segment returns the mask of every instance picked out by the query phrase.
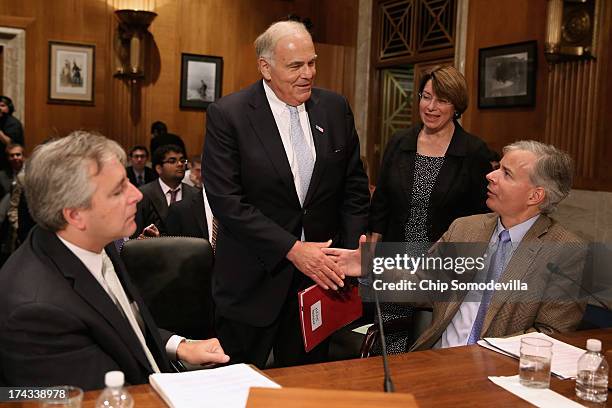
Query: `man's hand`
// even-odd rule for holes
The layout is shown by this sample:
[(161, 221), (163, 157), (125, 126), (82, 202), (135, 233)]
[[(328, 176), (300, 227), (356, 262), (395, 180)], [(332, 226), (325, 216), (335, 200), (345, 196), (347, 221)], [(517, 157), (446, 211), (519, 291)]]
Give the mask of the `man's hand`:
[(362, 275), (361, 266), (361, 245), (366, 243), (367, 239), (365, 235), (361, 235), (359, 241), (359, 249), (354, 250), (335, 248), (322, 248), (322, 252), (326, 254), (340, 269), (345, 276), (358, 277)]
[(331, 240), (323, 243), (297, 241), (287, 255), (287, 259), (293, 263), (297, 269), (313, 280), (317, 284), (326, 290), (330, 288), (337, 290), (338, 286), (344, 287), (344, 275), (336, 264), (322, 252), (322, 248), (328, 248), (331, 244)]
[(214, 363), (227, 363), (231, 357), (225, 354), (217, 338), (212, 338), (207, 340), (191, 341), (182, 341), (177, 348), (177, 358), (190, 364), (199, 365)]
[(138, 239), (144, 239), (152, 237), (159, 237), (160, 233), (156, 226), (154, 224), (150, 224), (150, 225), (144, 228), (142, 232), (137, 238)]

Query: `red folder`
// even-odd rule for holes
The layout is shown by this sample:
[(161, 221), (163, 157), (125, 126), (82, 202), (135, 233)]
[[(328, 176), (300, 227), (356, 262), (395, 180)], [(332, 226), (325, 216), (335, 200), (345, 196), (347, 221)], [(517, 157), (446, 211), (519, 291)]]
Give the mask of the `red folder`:
[(336, 331), (362, 316), (362, 302), (358, 292), (358, 285), (355, 284), (337, 291), (331, 290), (324, 290), (319, 285), (314, 285), (298, 293), (303, 338), (306, 352), (308, 352)]

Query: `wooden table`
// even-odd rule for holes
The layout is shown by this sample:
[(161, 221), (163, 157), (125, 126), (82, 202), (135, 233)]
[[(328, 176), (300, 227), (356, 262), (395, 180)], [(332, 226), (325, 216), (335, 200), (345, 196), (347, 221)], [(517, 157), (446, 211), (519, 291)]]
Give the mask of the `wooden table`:
[[(476, 345), (462, 347), (409, 353), (390, 356), (390, 367), (397, 392), (408, 392), (414, 395), (420, 407), (506, 407), (527, 406), (531, 405), (489, 381), (487, 377), (493, 375), (500, 376), (517, 375), (519, 361)], [(319, 364), (267, 370), (263, 372), (284, 387), (295, 387), (371, 391), (381, 391), (383, 380), (382, 362), (380, 357), (350, 360)], [(612, 329), (584, 331), (554, 337), (584, 349), (587, 338), (597, 338), (603, 341), (603, 350), (612, 350)], [(166, 406), (149, 385), (140, 385), (129, 388), (136, 401), (136, 407), (149, 408)], [(553, 377), (551, 381), (551, 389), (569, 398), (577, 401), (574, 391), (575, 382), (571, 380), (562, 381)], [(85, 393), (83, 408), (92, 408), (99, 391)], [(19, 404), (0, 404), (9, 408), (18, 408)], [(602, 406), (594, 404), (588, 405), (583, 401), (579, 403), (589, 406)], [(612, 352), (608, 356), (608, 361), (612, 363)], [(610, 399), (607, 406), (612, 406)]]

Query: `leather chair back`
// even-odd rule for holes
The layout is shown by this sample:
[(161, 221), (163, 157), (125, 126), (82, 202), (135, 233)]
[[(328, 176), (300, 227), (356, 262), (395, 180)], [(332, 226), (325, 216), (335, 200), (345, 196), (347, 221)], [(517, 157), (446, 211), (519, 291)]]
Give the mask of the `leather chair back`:
[(182, 237), (161, 237), (139, 240), (128, 240), (120, 253), (133, 282), (138, 288), (158, 327), (166, 329), (188, 338), (201, 339), (214, 337), (214, 304), (212, 298), (211, 282), (213, 262), (213, 251), (208, 241), (200, 238)]

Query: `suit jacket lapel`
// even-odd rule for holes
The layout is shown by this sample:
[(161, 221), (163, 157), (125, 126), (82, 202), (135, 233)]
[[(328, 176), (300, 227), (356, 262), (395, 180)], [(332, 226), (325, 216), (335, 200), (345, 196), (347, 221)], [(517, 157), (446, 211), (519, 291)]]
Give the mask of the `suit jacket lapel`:
[(446, 152), (444, 161), (435, 182), (434, 187), (431, 193), (429, 209), (430, 211), (435, 208), (443, 206), (449, 193), (452, 189), (453, 184), (457, 178), (461, 169), (463, 162), (462, 158), (466, 156), (466, 139), (463, 134), (463, 130), (459, 124), (455, 121), (455, 129), (449, 145)]
[(327, 124), (327, 119), (324, 111), (320, 105), (318, 96), (313, 92), (312, 96), (306, 103), (306, 110), (307, 110), (316, 153), (316, 159), (307, 194), (304, 201), (304, 207), (309, 203), (316, 191), (317, 187), (321, 180), (325, 170), (329, 148), (329, 139), (330, 135), (326, 133), (326, 129), (330, 130)]
[(47, 255), (48, 259), (53, 263), (56, 269), (68, 279), (73, 280), (73, 287), (76, 293), (105, 319), (116, 331), (118, 335), (136, 358), (147, 370), (151, 372), (151, 367), (147, 360), (141, 345), (129, 323), (102, 287), (85, 266), (53, 233), (37, 228), (37, 232), (40, 236), (41, 247), (36, 249)]
[[(400, 178), (406, 200), (406, 204), (409, 208), (412, 204), (412, 193), (414, 181), (414, 175), (416, 158), (418, 134), (420, 131), (420, 127), (415, 127), (413, 132), (406, 138), (401, 141), (401, 145), (400, 147), (403, 155), (402, 160), (399, 161), (399, 166)], [(409, 215), (408, 213), (406, 216), (406, 220)]]
[[(551, 223), (550, 218), (541, 214), (539, 218), (526, 234), (516, 250), (515, 250), (502, 275), (498, 282), (502, 283), (509, 282), (513, 280), (519, 280), (524, 281), (526, 276), (532, 273), (532, 266), (542, 246), (542, 242), (539, 237), (547, 231)], [(491, 299), (491, 302), (484, 321), (481, 333), (486, 333), (497, 313), (512, 295), (512, 291), (495, 291)]]
[(293, 175), (291, 170), (278, 128), (265, 94), (262, 81), (251, 87), (252, 97), (250, 101), (251, 110), (247, 113), (252, 129), (257, 136), (265, 150), (269, 158), (272, 165), (275, 169), (288, 190), (291, 191), (296, 202), (299, 203), (299, 200), (293, 179)]
[(205, 207), (203, 201), (203, 195), (199, 192), (192, 196), (191, 207), (192, 213), (196, 221), (197, 228), (202, 232), (203, 236), (208, 238), (208, 227), (205, 215)]
[(168, 210), (168, 206), (166, 198), (158, 181), (155, 185), (151, 199), (151, 202), (160, 219), (160, 220), (164, 221), (167, 215)]

